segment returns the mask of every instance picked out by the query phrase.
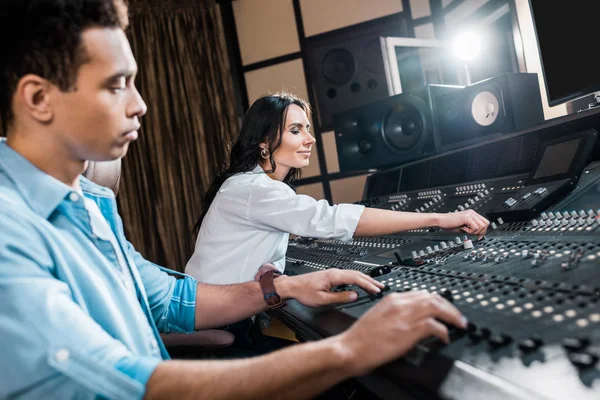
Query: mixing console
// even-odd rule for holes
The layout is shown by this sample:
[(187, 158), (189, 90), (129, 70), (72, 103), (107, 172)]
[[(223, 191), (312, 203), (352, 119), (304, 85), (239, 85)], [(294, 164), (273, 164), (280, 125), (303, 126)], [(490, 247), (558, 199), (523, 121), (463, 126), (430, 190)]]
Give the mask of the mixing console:
[[(355, 286), (339, 287), (334, 290), (355, 290), (359, 295), (358, 302), (322, 309), (310, 324), (315, 331), (327, 332), (328, 321), (343, 315), (348, 325), (389, 293), (416, 290), (438, 292), (456, 305), (470, 321), (467, 331), (451, 329), (451, 342), (448, 346), (435, 339), (426, 339), (402, 359), (389, 366), (388, 379), (412, 383), (428, 389), (432, 398), (499, 398), (600, 399), (600, 184), (600, 162), (593, 162), (581, 171), (572, 188), (539, 210), (513, 214), (507, 220), (494, 211), (507, 206), (506, 202), (526, 194), (531, 172), (490, 179), (384, 195), (362, 201), (366, 206), (398, 211), (429, 212), (449, 212), (471, 209), (490, 217), (491, 225), (484, 240), (430, 228), (377, 238), (358, 238), (350, 243), (310, 238), (296, 238), (289, 242), (286, 274), (299, 274), (332, 267), (358, 270), (371, 274), (387, 286), (380, 295), (370, 295)], [(487, 389), (472, 396), (464, 388), (495, 380), (500, 383), (494, 387), (511, 387), (509, 391)], [(476, 372), (477, 378), (452, 378), (458, 365)], [(551, 189), (556, 182), (548, 181), (543, 186)], [(444, 386), (443, 381), (455, 384)]]

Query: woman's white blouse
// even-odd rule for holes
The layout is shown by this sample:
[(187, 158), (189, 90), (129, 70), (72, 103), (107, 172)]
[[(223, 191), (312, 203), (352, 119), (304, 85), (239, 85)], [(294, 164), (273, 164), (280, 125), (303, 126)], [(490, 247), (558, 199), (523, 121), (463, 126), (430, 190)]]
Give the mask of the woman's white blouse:
[(351, 241), (364, 207), (363, 205), (345, 204), (330, 206), (326, 200), (317, 201), (309, 196), (296, 194), (287, 184), (272, 179), (265, 174), (261, 167), (257, 166), (253, 171), (235, 175), (226, 180), (219, 190), (206, 215), (199, 232), (194, 252), (186, 267), (186, 273), (192, 276), (200, 282), (216, 284), (229, 284), (251, 281), (262, 264), (271, 261), (282, 273), (285, 267), (285, 257), (290, 233), (300, 236), (337, 239), (343, 241)]

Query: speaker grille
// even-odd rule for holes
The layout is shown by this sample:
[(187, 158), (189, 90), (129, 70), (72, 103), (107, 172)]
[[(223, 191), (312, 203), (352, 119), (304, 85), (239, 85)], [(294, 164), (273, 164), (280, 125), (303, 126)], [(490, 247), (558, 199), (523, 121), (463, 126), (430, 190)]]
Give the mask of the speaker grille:
[(306, 49), (310, 81), (309, 85), (315, 110), (314, 126), (322, 131), (332, 130), (333, 126), (332, 114), (340, 112), (387, 97), (389, 94), (386, 82), (385, 73), (379, 38), (388, 36), (399, 37), (406, 37), (408, 33), (405, 13), (399, 13), (307, 38)]
[(324, 56), (321, 65), (321, 71), (325, 80), (334, 85), (342, 85), (350, 81), (354, 76), (356, 69), (354, 57), (349, 51), (345, 49), (338, 48), (330, 51)]

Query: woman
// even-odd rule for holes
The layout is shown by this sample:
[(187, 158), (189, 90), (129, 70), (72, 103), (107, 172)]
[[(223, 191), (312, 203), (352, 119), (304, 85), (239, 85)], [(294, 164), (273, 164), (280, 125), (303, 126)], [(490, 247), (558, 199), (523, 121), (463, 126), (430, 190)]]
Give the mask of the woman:
[(208, 190), (194, 253), (186, 267), (186, 272), (200, 281), (215, 284), (231, 284), (258, 279), (260, 266), (269, 262), (280, 271), (284, 270), (289, 233), (301, 236), (336, 239), (349, 242), (353, 236), (374, 236), (433, 226), (451, 230), (459, 229), (470, 234), (483, 236), (490, 222), (472, 210), (446, 214), (400, 212), (369, 208), (354, 204), (343, 204), (331, 206), (324, 200), (317, 201), (310, 197), (296, 194), (287, 184), (299, 177), (300, 169), (308, 165), (311, 151), (315, 141), (310, 132), (310, 108), (306, 102), (288, 93), (280, 93), (261, 97), (252, 104), (245, 117), (238, 140), (232, 148), (229, 167), (218, 176)]

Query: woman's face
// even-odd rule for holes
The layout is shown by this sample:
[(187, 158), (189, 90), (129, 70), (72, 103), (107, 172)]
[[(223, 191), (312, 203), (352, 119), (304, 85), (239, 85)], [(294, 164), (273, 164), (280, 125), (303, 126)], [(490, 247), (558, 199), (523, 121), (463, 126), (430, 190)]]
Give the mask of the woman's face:
[(282, 173), (285, 171), (284, 177), (291, 168), (295, 168), (299, 169), (308, 165), (312, 147), (315, 143), (315, 139), (310, 132), (310, 124), (306, 112), (299, 106), (293, 104), (288, 107), (286, 120), (283, 129), (280, 146), (271, 155), (277, 166), (276, 173)]

